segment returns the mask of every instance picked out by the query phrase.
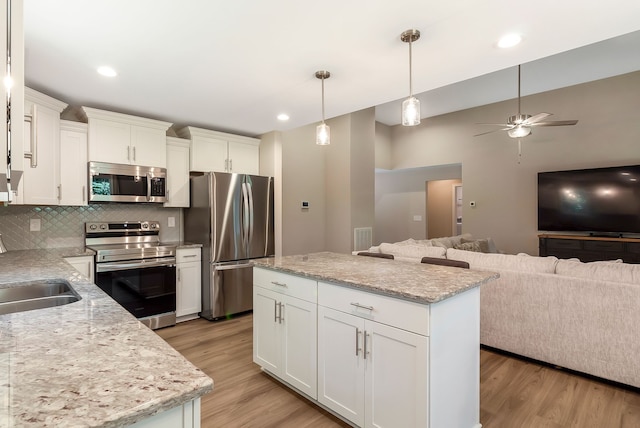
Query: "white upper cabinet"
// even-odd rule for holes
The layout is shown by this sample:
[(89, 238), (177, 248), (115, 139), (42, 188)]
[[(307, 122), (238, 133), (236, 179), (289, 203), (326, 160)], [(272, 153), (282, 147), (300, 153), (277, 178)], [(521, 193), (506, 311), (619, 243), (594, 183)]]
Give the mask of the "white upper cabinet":
[[(25, 111), (24, 132), (25, 138), (23, 166), (24, 170), (24, 175), (18, 190), (16, 203), (27, 204), (58, 205), (61, 197), (60, 172), (60, 113), (66, 108), (67, 104), (25, 87)], [(14, 158), (13, 162), (19, 159)]]
[(81, 107), (88, 119), (88, 153), (89, 161), (114, 163), (166, 168), (167, 164), (166, 155), (166, 132), (172, 123), (85, 107)]
[(87, 124), (84, 123), (60, 120), (60, 179), (59, 204), (67, 206), (80, 206), (87, 205), (87, 201), (88, 191), (87, 186), (88, 182), (87, 169)]
[(164, 207), (190, 207), (189, 171), (189, 156), (190, 144), (189, 140), (171, 137), (167, 137), (167, 202), (164, 203)]
[(190, 166), (190, 171), (205, 172), (212, 171), (259, 175), (259, 152), (260, 140), (252, 138), (192, 127), (185, 127), (178, 130), (177, 134), (183, 138), (191, 139)]

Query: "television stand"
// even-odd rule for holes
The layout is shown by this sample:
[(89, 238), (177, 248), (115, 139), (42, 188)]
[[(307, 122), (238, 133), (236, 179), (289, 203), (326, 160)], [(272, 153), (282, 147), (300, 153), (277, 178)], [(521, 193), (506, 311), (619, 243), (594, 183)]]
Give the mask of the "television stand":
[(611, 260), (621, 259), (627, 263), (640, 263), (640, 238), (634, 238), (614, 237), (610, 236), (604, 237), (601, 236), (573, 235), (539, 234), (539, 256), (555, 256), (559, 258), (577, 258), (583, 262)]

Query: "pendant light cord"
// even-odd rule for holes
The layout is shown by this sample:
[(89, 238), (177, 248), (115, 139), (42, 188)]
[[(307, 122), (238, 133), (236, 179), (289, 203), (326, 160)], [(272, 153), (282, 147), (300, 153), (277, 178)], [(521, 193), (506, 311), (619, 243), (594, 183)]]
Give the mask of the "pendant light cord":
[(409, 75), (410, 93), (410, 97), (414, 96), (413, 95), (412, 86), (412, 40), (413, 39), (409, 38)]
[(322, 122), (324, 125), (325, 121), (325, 108), (324, 89), (324, 78), (323, 76), (321, 80), (322, 96)]

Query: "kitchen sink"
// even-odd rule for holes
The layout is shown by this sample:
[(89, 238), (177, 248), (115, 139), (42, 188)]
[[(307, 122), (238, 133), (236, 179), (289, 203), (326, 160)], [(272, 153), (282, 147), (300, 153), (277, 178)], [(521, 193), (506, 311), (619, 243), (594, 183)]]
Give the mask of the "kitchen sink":
[(0, 315), (64, 305), (81, 300), (81, 298), (68, 282), (63, 280), (41, 280), (39, 281), (34, 281), (17, 286), (6, 288), (0, 288)]

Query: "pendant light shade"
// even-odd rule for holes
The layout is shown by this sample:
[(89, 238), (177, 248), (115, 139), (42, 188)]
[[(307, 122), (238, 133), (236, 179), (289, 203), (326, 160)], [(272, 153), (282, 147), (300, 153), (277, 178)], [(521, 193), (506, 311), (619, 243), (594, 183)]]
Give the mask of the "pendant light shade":
[(420, 124), (420, 103), (418, 99), (413, 96), (412, 83), (412, 42), (417, 41), (420, 36), (420, 32), (415, 29), (405, 30), (401, 35), (401, 40), (409, 44), (409, 87), (410, 91), (409, 98), (404, 101), (402, 105), (402, 125), (407, 126), (414, 126)]
[(330, 72), (322, 70), (315, 73), (316, 78), (321, 79), (322, 83), (322, 123), (316, 127), (316, 145), (330, 145), (330, 127), (325, 123), (324, 92), (324, 80), (330, 78)]

